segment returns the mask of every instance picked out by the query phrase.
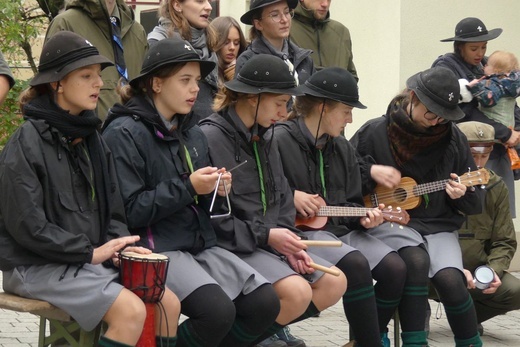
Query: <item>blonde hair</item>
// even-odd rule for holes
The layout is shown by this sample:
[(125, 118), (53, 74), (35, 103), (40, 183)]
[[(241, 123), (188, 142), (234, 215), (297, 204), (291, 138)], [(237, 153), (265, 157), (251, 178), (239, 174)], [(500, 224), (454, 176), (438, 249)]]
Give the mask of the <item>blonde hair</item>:
[(487, 64), (492, 67), (493, 73), (498, 74), (508, 74), (515, 70), (519, 70), (519, 63), (517, 57), (513, 53), (504, 51), (495, 51), (490, 55), (488, 59)]
[[(191, 26), (189, 22), (184, 15), (180, 12), (175, 11), (174, 6), (174, 2), (181, 3), (187, 0), (162, 0), (161, 5), (159, 9), (159, 16), (170, 19), (172, 24), (169, 30), (169, 36), (172, 36), (174, 31), (178, 32), (182, 39), (189, 41), (191, 41), (192, 37), (191, 32)], [(210, 51), (215, 51), (214, 48), (216, 46), (218, 38), (216, 32), (211, 26), (207, 26), (204, 30), (206, 34), (206, 43)]]

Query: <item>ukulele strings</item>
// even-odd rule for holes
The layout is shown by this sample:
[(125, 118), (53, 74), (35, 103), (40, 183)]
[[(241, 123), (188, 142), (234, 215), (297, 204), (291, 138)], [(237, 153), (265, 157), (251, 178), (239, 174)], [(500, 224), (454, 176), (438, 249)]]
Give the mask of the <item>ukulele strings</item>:
[[(381, 199), (394, 198), (399, 201), (406, 199), (409, 194), (407, 190), (411, 189), (415, 196), (419, 196), (424, 194), (442, 190), (446, 187), (446, 184), (452, 179), (446, 179), (444, 180), (421, 184), (416, 184), (415, 182), (411, 182), (400, 184), (399, 187), (393, 190), (375, 194)], [(477, 185), (482, 183), (482, 179), (481, 179), (478, 174), (474, 177), (461, 177), (460, 182), (466, 185), (470, 186)], [(464, 175), (467, 176), (468, 174)]]

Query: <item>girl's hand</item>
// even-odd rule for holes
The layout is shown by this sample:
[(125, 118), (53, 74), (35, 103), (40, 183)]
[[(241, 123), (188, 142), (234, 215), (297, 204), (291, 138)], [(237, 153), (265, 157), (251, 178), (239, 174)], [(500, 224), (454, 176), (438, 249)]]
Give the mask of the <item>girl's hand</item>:
[(467, 188), (464, 184), (462, 184), (455, 180), (459, 179), (457, 174), (451, 173), (450, 175), (453, 180), (451, 180), (447, 183), (446, 187), (446, 191), (450, 198), (455, 200), (460, 198), (465, 195)]
[(117, 253), (119, 251), (129, 244), (133, 244), (138, 241), (140, 237), (136, 235), (127, 236), (111, 240), (101, 246), (94, 249), (91, 264), (95, 265), (100, 264), (107, 260), (118, 256)]

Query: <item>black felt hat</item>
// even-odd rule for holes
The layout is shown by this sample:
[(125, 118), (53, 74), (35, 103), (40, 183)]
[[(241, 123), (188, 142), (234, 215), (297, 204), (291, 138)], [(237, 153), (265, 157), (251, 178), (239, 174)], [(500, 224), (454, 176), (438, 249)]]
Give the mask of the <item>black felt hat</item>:
[(350, 106), (362, 109), (366, 109), (366, 106), (362, 104), (359, 100), (358, 85), (353, 75), (347, 70), (337, 67), (332, 67), (328, 68), (325, 68), (312, 75), (305, 83), (297, 88), (301, 93), (312, 96), (334, 100)]
[(129, 82), (132, 87), (136, 87), (139, 80), (144, 77), (151, 75), (159, 69), (171, 64), (194, 62), (198, 62), (200, 65), (201, 78), (205, 78), (216, 67), (216, 63), (214, 62), (201, 59), (189, 42), (188, 42), (177, 37), (171, 37), (159, 41), (151, 46), (145, 56), (140, 74)]
[(462, 19), (456, 26), (455, 31), (455, 36), (453, 37), (441, 40), (441, 42), (457, 41), (462, 42), (480, 42), (492, 40), (496, 38), (504, 31), (500, 28), (493, 29), (488, 31), (485, 25), (480, 19), (472, 17)]
[(267, 54), (259, 54), (254, 56), (243, 65), (238, 74), (234, 79), (225, 83), (225, 87), (230, 90), (240, 93), (249, 94), (269, 93), (289, 95), (302, 95), (296, 88), (296, 82), (294, 77), (291, 73), (288, 66), (281, 58)]
[(99, 52), (89, 41), (77, 34), (69, 31), (59, 31), (50, 38), (43, 46), (38, 68), (38, 72), (33, 78), (30, 83), (31, 86), (60, 81), (69, 73), (83, 67), (96, 64), (101, 64), (102, 70), (106, 67), (114, 65), (109, 59), (99, 54)]
[[(241, 22), (248, 25), (253, 25), (253, 16), (256, 11), (257, 10), (270, 5), (283, 1), (283, 0), (251, 0), (249, 10), (244, 14), (240, 18)], [(285, 0), (287, 2), (289, 8), (292, 9), (296, 8), (297, 4), (298, 4), (298, 0)]]
[(424, 104), (427, 109), (443, 119), (455, 121), (464, 117), (463, 111), (457, 106), (460, 98), (460, 88), (458, 80), (454, 73), (449, 69), (442, 67), (434, 67), (418, 73), (410, 77), (406, 83), (407, 87), (415, 92), (420, 101)]

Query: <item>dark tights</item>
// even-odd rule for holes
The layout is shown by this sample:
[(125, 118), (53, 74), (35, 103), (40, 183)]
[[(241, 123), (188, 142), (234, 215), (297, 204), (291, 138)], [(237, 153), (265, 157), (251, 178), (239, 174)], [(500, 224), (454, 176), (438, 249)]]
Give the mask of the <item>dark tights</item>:
[(177, 341), (177, 347), (238, 346), (247, 346), (263, 331), (273, 323), (279, 312), (280, 306), (278, 298), (271, 285), (264, 285), (247, 295), (241, 295), (233, 303), (219, 285), (206, 285), (197, 289), (181, 302), (181, 312), (188, 317), (178, 328)]
[(400, 303), (407, 272), (406, 265), (399, 255), (395, 252), (391, 252), (384, 257), (372, 271), (372, 276), (377, 282), (375, 286), (375, 292), (378, 311), (379, 326), (381, 331), (385, 331), (388, 324)]
[(425, 249), (419, 246), (406, 247), (399, 250), (399, 254), (405, 263), (407, 268), (407, 273), (406, 280), (399, 308), (399, 313), (402, 329), (404, 332), (415, 331), (424, 331), (424, 327), (427, 304), (428, 296), (428, 287), (429, 281), (428, 274), (430, 263), (428, 254)]
[(464, 276), (458, 269), (452, 268), (446, 268), (439, 271), (431, 280), (445, 309), (448, 321), (456, 339), (468, 339), (477, 335), (477, 320), (474, 305), (466, 287), (466, 280)]
[(361, 346), (380, 346), (381, 344), (377, 310), (372, 277), (367, 259), (358, 251), (353, 251), (342, 258), (336, 265), (339, 269), (343, 271), (348, 280), (347, 292), (343, 295), (343, 306), (345, 314), (357, 342)]

